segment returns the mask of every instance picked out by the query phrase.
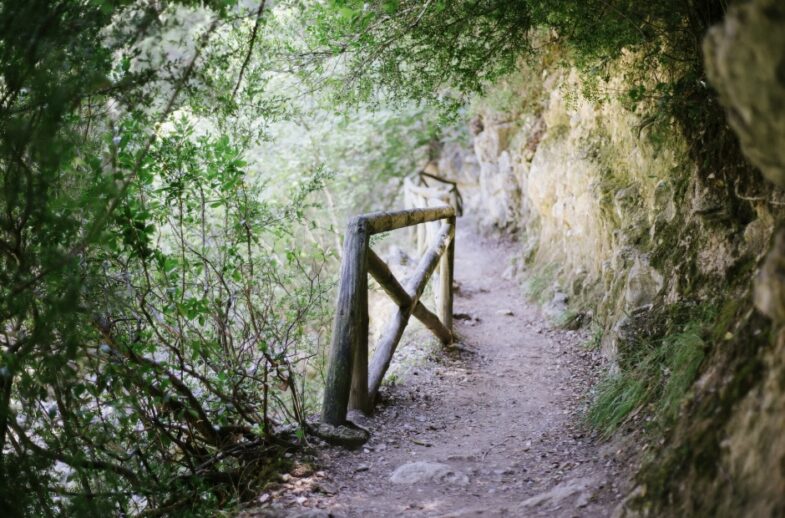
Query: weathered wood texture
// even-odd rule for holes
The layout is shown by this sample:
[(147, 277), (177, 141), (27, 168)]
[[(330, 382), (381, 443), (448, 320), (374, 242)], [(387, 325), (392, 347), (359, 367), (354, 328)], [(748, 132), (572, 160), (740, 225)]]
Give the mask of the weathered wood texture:
[[(368, 367), (358, 366), (358, 373), (353, 367), (356, 358), (360, 364), (362, 354), (356, 354), (362, 341), (367, 355), (367, 263), (369, 234), (366, 220), (360, 217), (352, 219), (348, 226), (344, 246), (339, 288), (325, 391), (322, 408), (322, 422), (333, 425), (344, 425), (353, 376), (362, 377), (362, 370)], [(355, 392), (355, 403), (360, 395)]]
[(366, 244), (366, 265), (357, 300), (357, 309), (356, 316), (358, 320), (356, 330), (357, 336), (353, 338), (354, 350), (353, 359), (352, 380), (348, 408), (359, 410), (366, 413), (371, 411), (370, 401), (368, 397), (368, 332), (369, 328), (368, 297), (367, 254), (371, 249)]
[[(387, 265), (373, 250), (369, 250), (368, 266), (369, 272), (399, 307), (407, 307), (411, 305), (412, 301), (411, 295), (400, 284)], [(452, 343), (453, 337), (450, 326), (445, 326), (434, 313), (429, 310), (418, 300), (411, 314), (423, 323), (442, 343), (447, 344)]]
[(447, 198), (448, 203), (456, 209), (456, 216), (462, 216), (463, 210), (463, 200), (460, 192), (458, 188), (458, 182), (422, 171), (417, 174), (421, 186), (430, 189), (437, 189), (438, 192), (442, 192), (441, 190), (446, 188), (448, 193)]
[[(429, 187), (416, 185), (411, 178), (405, 178), (404, 185), (405, 202), (407, 203), (407, 209), (416, 208), (427, 208), (447, 206), (456, 206), (454, 197), (448, 187)], [(435, 236), (439, 229), (439, 225), (438, 221), (432, 221), (416, 227), (416, 234), (417, 254), (421, 255)]]
[(412, 313), (413, 308), (419, 300), (430, 276), (436, 267), (440, 258), (447, 248), (454, 237), (454, 226), (448, 223), (444, 223), (435, 241), (434, 241), (420, 261), (414, 274), (407, 284), (405, 289), (412, 302), (408, 306), (399, 308), (383, 334), (378, 344), (369, 368), (369, 383), (368, 398), (373, 401), (389, 366), (398, 343)]
[(367, 222), (369, 232), (372, 234), (389, 231), (413, 225), (453, 217), (455, 213), (454, 207), (444, 206), (443, 207), (423, 208), (390, 212), (381, 212), (371, 213), (361, 217)]
[[(453, 323), (453, 279), (454, 257), (455, 245), (454, 235), (446, 251), (442, 256), (440, 262), (439, 312), (439, 316), (444, 326), (448, 329), (452, 329)], [(449, 224), (454, 231), (455, 225), (455, 217), (449, 219)]]

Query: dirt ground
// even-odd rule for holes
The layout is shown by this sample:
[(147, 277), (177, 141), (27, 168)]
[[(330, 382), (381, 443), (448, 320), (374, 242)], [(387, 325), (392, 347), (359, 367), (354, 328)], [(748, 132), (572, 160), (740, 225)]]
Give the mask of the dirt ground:
[[(352, 416), (356, 423), (372, 432), (368, 444), (354, 451), (323, 445), (317, 449), (314, 469), (305, 463), (284, 478), (280, 489), (260, 495), (260, 508), (245, 512), (242, 516), (361, 517), (412, 516), (435, 517), (482, 516), (610, 517), (628, 488), (623, 452), (593, 436), (583, 422), (586, 404), (602, 363), (598, 352), (586, 349), (587, 332), (555, 329), (536, 307), (524, 299), (519, 283), (503, 275), (516, 246), (512, 243), (480, 237), (459, 222), (455, 272), (457, 284), (454, 313), (459, 343), (450, 350), (438, 349), (382, 391), (383, 398), (373, 417)], [(401, 347), (418, 347), (417, 334)]]

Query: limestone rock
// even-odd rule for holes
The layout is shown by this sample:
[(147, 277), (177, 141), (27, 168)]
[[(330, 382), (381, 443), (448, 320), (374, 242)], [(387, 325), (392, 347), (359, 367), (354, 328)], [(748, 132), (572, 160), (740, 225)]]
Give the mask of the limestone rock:
[(744, 153), (763, 173), (770, 181), (785, 187), (785, 88), (785, 4), (780, 0), (757, 0), (732, 6), (729, 10), (724, 23), (712, 28), (703, 43), (707, 74), (712, 84), (719, 92), (721, 101), (727, 110), (729, 122), (739, 138)]
[(666, 223), (672, 221), (676, 215), (676, 208), (674, 198), (673, 186), (668, 180), (661, 180), (656, 184), (654, 192), (654, 208), (656, 212), (655, 217), (658, 223)]
[(768, 254), (755, 282), (754, 301), (757, 308), (772, 319), (779, 323), (785, 322), (785, 230), (780, 230), (774, 239), (774, 245)]
[(640, 200), (640, 195), (636, 186), (628, 186), (617, 191), (614, 195), (613, 202), (616, 214), (620, 220), (624, 220), (637, 211)]
[(330, 512), (320, 509), (309, 509), (290, 515), (289, 518), (329, 518), (333, 516)]
[(748, 224), (745, 228), (743, 235), (746, 247), (754, 257), (760, 257), (767, 249), (770, 240), (772, 223), (763, 220), (759, 218)]
[(358, 427), (342, 426), (335, 426), (324, 423), (317, 423), (311, 426), (311, 428), (314, 434), (328, 443), (353, 448), (361, 446), (368, 440), (370, 436), (369, 432)]
[(550, 318), (555, 320), (560, 318), (568, 311), (568, 306), (569, 296), (564, 292), (557, 290), (552, 299), (544, 308), (545, 314)]
[[(727, 492), (732, 494), (739, 489), (747, 498), (730, 504), (741, 504), (744, 512), (735, 515), (758, 516), (782, 516), (785, 505), (783, 501), (783, 488), (785, 484), (785, 436), (782, 432), (785, 427), (785, 391), (782, 386), (785, 375), (785, 331), (780, 331), (774, 342), (772, 349), (764, 356), (764, 373), (759, 386), (754, 389), (738, 404), (728, 425), (729, 435), (723, 443), (725, 454), (724, 471), (729, 474), (733, 490)], [(735, 513), (724, 513), (729, 516)]]
[(517, 218), (515, 213), (520, 205), (520, 184), (515, 172), (511, 155), (508, 149), (511, 136), (515, 130), (515, 126), (511, 124), (498, 124), (494, 125), (486, 125), (484, 130), (474, 138), (474, 151), (480, 167), (479, 187), (481, 204), (483, 208), (482, 212), (483, 224), (487, 226), (496, 226), (500, 228), (509, 227)]
[(397, 468), (390, 477), (390, 481), (397, 484), (412, 484), (429, 481), (459, 485), (466, 485), (469, 481), (467, 476), (461, 472), (453, 469), (449, 465), (437, 462), (419, 461), (405, 464)]
[(578, 495), (578, 499), (579, 507), (585, 507), (588, 503), (591, 497), (590, 487), (596, 482), (593, 478), (588, 477), (570, 480), (561, 483), (549, 490), (529, 498), (521, 503), (521, 509), (529, 509), (543, 505), (557, 505), (569, 498)]
[(663, 276), (653, 268), (649, 266), (645, 260), (637, 258), (628, 274), (625, 289), (625, 302), (628, 310), (632, 310), (652, 304), (663, 285)]

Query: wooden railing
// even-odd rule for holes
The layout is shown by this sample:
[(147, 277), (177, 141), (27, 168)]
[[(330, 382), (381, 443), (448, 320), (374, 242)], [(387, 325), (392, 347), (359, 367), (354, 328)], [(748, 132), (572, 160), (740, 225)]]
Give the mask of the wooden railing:
[[(434, 207), (447, 205), (455, 207), (456, 216), (461, 216), (463, 201), (456, 182), (422, 171), (404, 179), (404, 209)], [(427, 245), (438, 230), (438, 221), (416, 226), (416, 241), (418, 254), (423, 253)]]
[[(331, 350), (321, 417), (323, 424), (342, 425), (346, 420), (347, 409), (357, 409), (366, 412), (371, 412), (378, 391), (407, 323), (412, 315), (419, 320), (444, 343), (452, 342), (452, 315), (453, 295), (452, 290), (456, 212), (453, 206), (418, 208), (394, 212), (377, 212), (354, 217), (350, 222), (346, 232)], [(369, 246), (369, 239), (371, 235), (407, 227), (441, 221), (441, 225), (421, 259), (414, 273), (405, 285), (401, 285), (384, 262)], [(398, 309), (382, 335), (369, 366), (368, 359), (368, 278), (369, 272), (397, 305)], [(438, 264), (440, 269), (438, 317), (423, 305), (420, 299), (427, 283)]]

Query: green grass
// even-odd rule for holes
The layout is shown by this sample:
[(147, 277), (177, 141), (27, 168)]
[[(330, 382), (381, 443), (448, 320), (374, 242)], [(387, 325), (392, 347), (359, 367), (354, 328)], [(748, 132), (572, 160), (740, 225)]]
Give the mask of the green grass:
[(716, 311), (713, 306), (694, 306), (685, 311), (664, 311), (661, 318), (665, 319), (664, 334), (659, 337), (646, 337), (628, 346), (624, 357), (620, 358), (621, 372), (609, 376), (599, 384), (596, 396), (587, 416), (590, 424), (604, 435), (609, 436), (636, 412), (643, 410), (654, 417), (655, 424), (666, 426), (676, 418), (683, 402), (698, 375), (708, 346), (706, 340), (714, 322)]
[(537, 270), (532, 272), (523, 283), (523, 292), (526, 298), (531, 301), (539, 304), (543, 304), (547, 302), (553, 297), (555, 276), (557, 269), (557, 264), (550, 263)]
[(580, 327), (576, 321), (582, 318), (582, 313), (572, 309), (568, 309), (555, 318), (553, 323), (557, 327), (561, 329), (567, 329), (576, 328)]
[(631, 412), (639, 407), (645, 402), (647, 389), (645, 382), (627, 374), (616, 374), (608, 377), (599, 385), (597, 397), (589, 412), (589, 422), (606, 436), (612, 434), (624, 421)]
[(676, 336), (668, 344), (665, 349), (669, 358), (670, 374), (664, 382), (663, 391), (658, 403), (659, 412), (669, 420), (677, 416), (681, 403), (697, 376), (701, 364), (705, 356), (706, 345), (700, 333), (700, 326), (696, 326)]
[(591, 337), (587, 341), (583, 343), (583, 348), (587, 350), (593, 351), (601, 349), (602, 340), (604, 333), (603, 327), (595, 322), (593, 322), (590, 328), (592, 332)]

